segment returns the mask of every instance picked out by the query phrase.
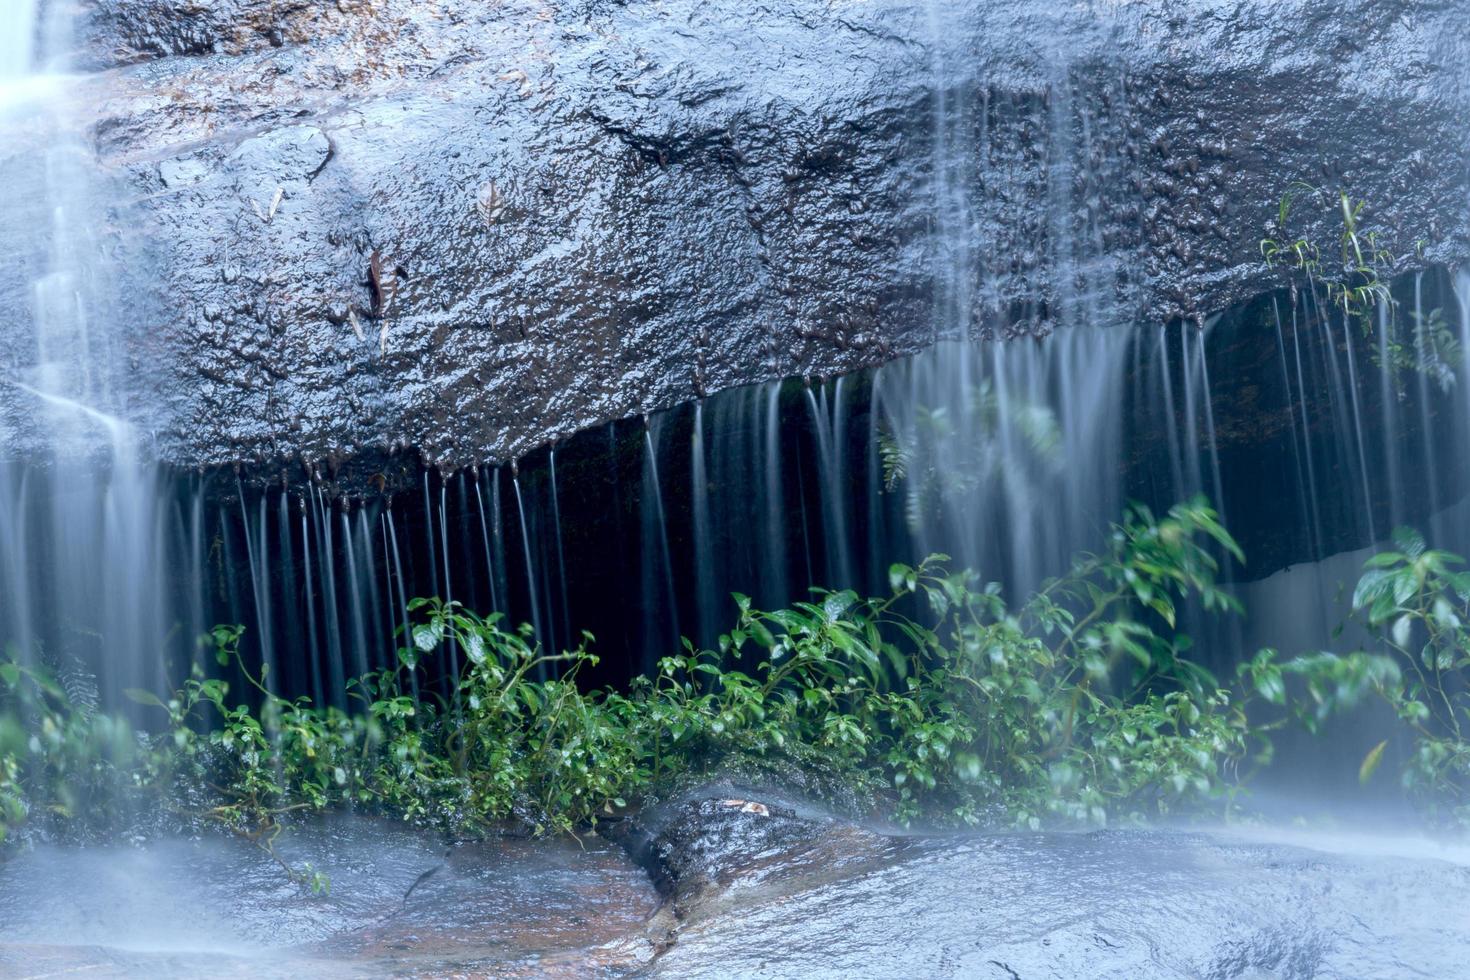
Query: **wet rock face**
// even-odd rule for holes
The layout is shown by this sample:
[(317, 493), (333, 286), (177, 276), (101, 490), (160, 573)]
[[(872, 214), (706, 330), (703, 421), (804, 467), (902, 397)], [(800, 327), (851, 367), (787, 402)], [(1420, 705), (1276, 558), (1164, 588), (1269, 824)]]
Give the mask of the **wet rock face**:
[[(73, 62), (94, 71), (76, 87), (72, 118), (95, 157), (95, 202), (112, 319), (127, 331), (129, 412), (148, 426), (164, 459), (181, 464), (280, 463), (290, 480), (354, 457), (410, 446), (441, 466), (508, 458), (584, 427), (769, 377), (845, 372), (921, 349), (939, 333), (1032, 332), (1107, 319), (1151, 321), (1218, 310), (1280, 282), (1260, 261), (1258, 243), (1292, 181), (1349, 189), (1407, 249), (1420, 237), (1441, 262), (1470, 254), (1461, 231), (1467, 182), (1466, 13), (1456, 0), (1311, 0), (1207, 6), (1186, 14), (1162, 0), (1097, 10), (1034, 0), (836, 5), (807, 0), (749, 4), (362, 0), (310, 3), (85, 0)], [(27, 130), (0, 159), (0, 177), (35, 172), (41, 139)], [(25, 338), (25, 308), (0, 309), (0, 334)], [(35, 354), (12, 338), (0, 353), (20, 368)], [(32, 253), (0, 285), (44, 264)], [(35, 231), (6, 225), (0, 240)]]
[(91, 11), (92, 23), (75, 63), (94, 69), (172, 56), (237, 55), (261, 48), (310, 42), (313, 31), (371, 11), (371, 3), (360, 0), (338, 0), (322, 3), (311, 0), (212, 0), (202, 3), (190, 0), (81, 0), (82, 9)]
[(129, 844), (74, 846), (40, 844), (13, 855), (0, 867), (0, 906), (8, 925), (0, 941), (0, 975), (12, 977), (78, 974), (162, 980), (199, 977), (358, 980), (393, 977), (611, 978), (629, 976), (657, 952), (644, 932), (660, 901), (648, 880), (617, 848), (594, 839), (459, 841), (447, 850), (441, 837), (389, 821), (341, 813), (292, 825), (280, 835), (280, 851), (295, 863), (309, 862), (332, 881), (328, 894), (312, 895), (284, 880), (279, 864), (244, 840), (197, 833), (130, 838)]
[(1435, 909), (1465, 899), (1470, 883), (1463, 852), (1415, 840), (1246, 827), (1225, 829), (918, 835), (889, 835), (833, 818), (795, 797), (727, 783), (711, 786), (622, 822), (622, 844), (654, 875), (668, 901), (651, 923), (668, 929), (648, 975), (673, 977), (778, 976), (1048, 977), (1179, 978), (1455, 975), (1467, 952), (1463, 934), (1438, 927)]
[[(650, 974), (684, 978), (753, 975), (788, 977), (872, 975), (950, 978), (1183, 978), (1455, 975), (1466, 954), (1464, 935), (1432, 925), (1445, 901), (1464, 901), (1467, 869), (1437, 858), (1333, 853), (1312, 847), (1307, 834), (1288, 844), (1216, 832), (1113, 832), (886, 838), (879, 849), (832, 843), (826, 866), (813, 866), (791, 878), (750, 868), (709, 914), (687, 919)], [(765, 864), (783, 870), (792, 857), (772, 853)]]

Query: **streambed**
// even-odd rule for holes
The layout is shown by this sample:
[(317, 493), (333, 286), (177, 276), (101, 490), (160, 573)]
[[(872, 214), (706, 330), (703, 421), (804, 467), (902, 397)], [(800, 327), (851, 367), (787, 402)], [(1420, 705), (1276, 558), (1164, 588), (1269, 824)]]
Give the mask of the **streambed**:
[[(1470, 852), (1419, 840), (1244, 829), (969, 835), (947, 837), (889, 836), (786, 807), (736, 809), (705, 800), (649, 818), (651, 849), (666, 874), (667, 906), (644, 869), (606, 841), (497, 841), (445, 849), (437, 838), (367, 818), (340, 818), (294, 829), (282, 850), (292, 862), (310, 861), (333, 880), (329, 897), (309, 897), (283, 880), (278, 867), (248, 845), (216, 838), (88, 848), (38, 847), (0, 867), (0, 972), (7, 976), (441, 977), (568, 976), (750, 977), (1159, 978), (1457, 977), (1470, 970)], [(427, 870), (438, 867), (406, 900), (403, 893)]]
[(1461, 855), (1420, 845), (1412, 851), (1345, 854), (1319, 849), (1311, 835), (1141, 831), (888, 840), (884, 855), (842, 872), (794, 880), (766, 874), (757, 888), (732, 882), (717, 912), (689, 922), (652, 972), (661, 977), (898, 977), (1066, 980), (1097, 978), (1177, 980), (1470, 977), (1470, 872)]
[[(623, 974), (652, 955), (640, 930), (659, 902), (649, 878), (618, 849), (595, 838), (551, 841), (501, 840), (447, 847), (436, 837), (370, 818), (346, 817), (294, 828), (281, 838), (279, 850), (293, 864), (309, 863), (330, 877), (330, 894), (314, 897), (286, 881), (279, 866), (250, 844), (216, 836), (86, 848), (39, 846), (0, 866), (0, 975), (9, 977), (89, 976), (170, 977), (602, 976)], [(408, 895), (404, 894), (426, 871), (438, 868)]]

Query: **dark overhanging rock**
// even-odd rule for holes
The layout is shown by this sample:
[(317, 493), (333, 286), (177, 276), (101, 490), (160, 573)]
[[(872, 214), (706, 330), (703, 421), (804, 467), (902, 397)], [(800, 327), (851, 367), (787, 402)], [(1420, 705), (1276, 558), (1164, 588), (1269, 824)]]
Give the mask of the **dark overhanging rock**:
[[(596, 2), (442, 5), (434, 10), (400, 0), (281, 5), (245, 0), (203, 6), (160, 0), (91, 0), (75, 60), (96, 72), (77, 84), (75, 119), (94, 149), (113, 316), (128, 329), (128, 401), (165, 462), (183, 466), (251, 463), (254, 474), (295, 481), (360, 459), (385, 484), (422, 462), (447, 467), (509, 458), (586, 427), (765, 378), (843, 373), (922, 349), (935, 338), (939, 259), (932, 229), (937, 58), (951, 136), (975, 151), (961, 158), (974, 253), (960, 271), (978, 293), (970, 334), (1037, 332), (1098, 316), (1149, 323), (1221, 310), (1281, 284), (1257, 248), (1283, 191), (1294, 181), (1349, 189), (1398, 242), (1428, 241), (1421, 262), (1455, 263), (1466, 258), (1467, 14), (1455, 1), (1303, 0), (1183, 13), (1161, 0), (1101, 12), (1031, 0), (950, 4), (937, 31), (925, 4), (841, 6), (798, 0), (760, 7)], [(26, 365), (25, 308), (0, 309), (7, 362)], [(36, 144), (22, 139), (0, 162), (0, 176), (31, 166)], [(1303, 230), (1325, 239), (1331, 214), (1304, 215)], [(28, 448), (20, 425), (11, 450)]]

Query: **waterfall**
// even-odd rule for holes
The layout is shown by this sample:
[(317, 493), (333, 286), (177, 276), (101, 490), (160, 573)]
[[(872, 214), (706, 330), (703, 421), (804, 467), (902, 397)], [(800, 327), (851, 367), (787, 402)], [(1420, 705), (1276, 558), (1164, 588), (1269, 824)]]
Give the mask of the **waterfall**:
[(527, 518), (527, 512), (524, 500), (519, 473), (513, 470), (512, 480), (522, 541), (525, 579), (530, 598), (531, 623), (535, 627), (537, 636), (550, 647), (549, 652), (556, 652), (547, 635), (546, 624), (538, 597), (540, 591), (535, 562), (533, 558), (533, 533)]
[[(711, 515), (711, 489), (705, 435), (704, 404), (702, 400), (695, 405), (692, 434), (690, 442), (691, 453), (690, 474), (693, 548), (697, 554), (711, 554), (715, 546), (712, 538)], [(700, 635), (716, 635), (723, 625), (720, 621), (721, 605), (713, 587), (711, 569), (705, 563), (696, 563), (694, 570)]]
[[(1130, 498), (1161, 508), (1195, 492), (1209, 495), (1246, 542), (1251, 565), (1228, 571), (1244, 581), (1368, 546), (1401, 521), (1430, 526), (1447, 547), (1466, 549), (1451, 513), (1466, 487), (1470, 383), (1443, 392), (1430, 377), (1394, 367), (1403, 348), (1426, 358), (1423, 335), (1395, 348), (1383, 309), (1367, 334), (1310, 289), (1271, 296), (1230, 317), (1143, 323), (1105, 285), (1128, 276), (1097, 232), (1098, 200), (1128, 191), (1124, 161), (1109, 156), (1127, 97), (1085, 98), (1077, 67), (1060, 58), (1019, 92), (986, 89), (965, 69), (975, 40), (954, 29), (947, 4), (927, 2), (933, 86), (922, 197), (933, 220), (922, 246), (932, 261), (933, 348), (916, 356), (841, 378), (769, 381), (645, 418), (620, 420), (520, 458), (505, 489), (494, 465), (458, 474), (407, 471), (408, 491), (349, 501), (324, 482), (270, 487), (218, 471), (182, 480), (151, 462), (152, 410), (130, 385), (129, 340), (115, 325), (87, 148), (69, 129), (48, 51), (67, 47), (30, 1), (0, 0), (10, 27), (0, 45), (0, 112), (32, 114), (49, 142), (0, 220), (30, 230), (31, 252), (3, 259), (23, 272), (28, 291), (0, 313), (0, 328), (28, 341), (29, 355), (0, 378), (29, 396), (32, 416), (0, 429), (0, 626), (25, 657), (84, 660), (110, 691), (175, 684), (198, 659), (193, 638), (216, 621), (247, 624), (246, 649), (292, 689), (337, 701), (351, 674), (390, 663), (414, 597), (434, 595), (535, 625), (543, 642), (560, 647), (588, 628), (633, 672), (678, 648), (681, 634), (708, 645), (733, 621), (736, 590), (767, 609), (805, 598), (811, 585), (884, 590), (888, 565), (938, 552), (1019, 594), (1064, 569), (1075, 551), (1097, 547)], [(1035, 255), (998, 255), (985, 171), (1019, 119), (1035, 137)], [(1404, 305), (1416, 323), (1437, 311), (1463, 337), (1470, 276), (1451, 308), (1438, 272), (1415, 277)], [(1052, 271), (1030, 299), (1001, 302), (1003, 279), (1022, 281), (1043, 264)], [(1102, 66), (1084, 84), (1122, 89)], [(1000, 341), (1014, 327), (1042, 335)]]
[(934, 339), (963, 339), (969, 336), (976, 284), (980, 275), (977, 252), (981, 243), (969, 190), (978, 171), (977, 152), (985, 139), (976, 129), (989, 115), (983, 110), (977, 114), (967, 87), (954, 81), (961, 76), (954, 64), (963, 59), (954, 52), (956, 37), (945, 0), (929, 0), (926, 6), (932, 85), (930, 194), (932, 201), (931, 249), (934, 266)]
[(562, 535), (562, 526), (556, 472), (556, 451), (554, 445), (548, 453), (550, 487), (549, 492), (554, 540), (557, 575), (555, 595), (550, 596), (550, 605), (560, 614), (554, 617), (565, 645), (572, 645), (574, 636), (573, 627), (567, 619), (566, 614), (567, 607), (565, 598), (567, 590), (566, 565), (565, 550)]
[(642, 668), (651, 672), (660, 656), (677, 651), (681, 633), (679, 625), (679, 590), (676, 585), (672, 550), (669, 543), (668, 522), (659, 472), (660, 456), (656, 421), (643, 429), (643, 474), (641, 486), (641, 540), (642, 588), (641, 617), (644, 624)]
[(33, 70), (33, 54), (37, 22), (37, 0), (6, 0), (0, 7), (0, 18), (7, 24), (7, 30), (0, 38), (0, 85), (28, 76)]
[[(1279, 634), (1326, 648), (1343, 614), (1336, 585), (1396, 520), (1414, 524), (1450, 550), (1470, 551), (1470, 527), (1454, 504), (1470, 490), (1470, 394), (1383, 362), (1382, 321), (1349, 325), (1306, 290), (1269, 296), (1223, 317), (1141, 326), (1121, 319), (1059, 328), (1042, 339), (942, 341), (921, 354), (839, 379), (774, 382), (719, 393), (669, 412), (608, 424), (519, 459), (503, 488), (499, 470), (416, 473), (411, 491), (363, 500), (333, 500), (321, 486), (299, 491), (239, 484), (233, 474), (211, 473), (186, 483), (170, 522), (146, 521), (164, 539), (151, 552), (188, 575), (187, 634), (213, 622), (247, 623), (247, 657), (275, 660), (284, 688), (333, 696), (352, 673), (388, 662), (414, 597), (447, 594), (475, 611), (533, 624), (547, 644), (570, 643), (582, 628), (595, 634), (610, 682), (649, 670), (687, 637), (708, 646), (735, 621), (734, 591), (769, 609), (806, 598), (811, 585), (886, 591), (888, 565), (940, 552), (1018, 597), (1066, 568), (1076, 551), (1097, 548), (1130, 499), (1161, 509), (1197, 492), (1211, 496), (1246, 549), (1247, 565), (1224, 569), (1253, 613), (1248, 621), (1219, 626), (1185, 611), (1203, 659), (1221, 669)], [(0, 526), (7, 542), (0, 573), (27, 593), (5, 607), (12, 624), (50, 616), (56, 603), (37, 600), (53, 583), (24, 574), (42, 544), (15, 499), (49, 500), (49, 468), (11, 468)], [(1466, 278), (1458, 297), (1441, 270), (1401, 283), (1400, 327), (1411, 313), (1436, 314), (1465, 341)], [(430, 685), (443, 685), (454, 672), (448, 652), (432, 659)]]
[(7, 26), (0, 48), (0, 111), (30, 120), (45, 142), (21, 177), (29, 185), (11, 188), (3, 215), (7, 241), (18, 244), (4, 261), (15, 262), (30, 292), (12, 298), (0, 314), (0, 327), (19, 340), (20, 359), (0, 380), (25, 395), (32, 410), (0, 433), (0, 548), (9, 558), (0, 569), (0, 626), (20, 658), (70, 670), (77, 665), (98, 676), (104, 701), (115, 702), (125, 687), (160, 687), (169, 647), (188, 661), (192, 639), (172, 634), (165, 534), (169, 506), (148, 458), (148, 437), (138, 426), (127, 393), (128, 341), (115, 327), (107, 264), (97, 230), (101, 213), (91, 189), (91, 152), (82, 135), (73, 130), (61, 97), (65, 79), (48, 75), (47, 51), (66, 46), (64, 16), (44, 24), (33, 0), (8, 0), (0, 9)]

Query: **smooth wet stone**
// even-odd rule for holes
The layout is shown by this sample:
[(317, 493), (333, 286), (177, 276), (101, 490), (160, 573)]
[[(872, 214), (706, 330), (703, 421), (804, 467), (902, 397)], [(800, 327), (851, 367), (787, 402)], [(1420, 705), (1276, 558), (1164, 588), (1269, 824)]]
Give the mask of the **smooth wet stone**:
[(300, 181), (308, 181), (320, 173), (332, 155), (332, 143), (316, 126), (288, 126), (244, 141), (230, 154), (226, 163), (241, 175), (287, 184)]
[(1247, 978), (1289, 980), (1312, 978), (1462, 976), (1470, 959), (1470, 870), (1465, 854), (1389, 853), (1381, 839), (1360, 838), (1351, 854), (1314, 850), (1311, 835), (1299, 834), (1290, 844), (1229, 832), (1132, 831), (1066, 834), (1020, 834), (880, 839), (840, 826), (786, 855), (764, 854), (741, 871), (726, 866), (721, 891), (703, 894), (688, 910), (677, 940), (656, 965), (654, 975), (672, 977), (914, 977), (1013, 980)]
[[(1382, 832), (1355, 835), (1243, 828), (931, 836), (894, 834), (830, 816), (796, 797), (721, 782), (620, 820), (611, 831), (628, 853), (595, 839), (535, 843), (509, 840), (455, 847), (447, 857), (436, 839), (373, 820), (337, 819), (294, 831), (282, 850), (295, 862), (310, 860), (333, 878), (330, 897), (304, 896), (260, 853), (234, 840), (165, 840), (143, 847), (37, 848), (0, 866), (0, 975), (34, 977), (80, 972), (116, 977), (617, 977), (889, 977), (1160, 980), (1457, 977), (1470, 959), (1470, 850)], [(432, 868), (408, 898), (402, 894)]]
[[(582, 842), (503, 840), (446, 847), (433, 837), (374, 820), (342, 818), (290, 830), (279, 848), (292, 863), (309, 862), (331, 878), (331, 894), (313, 897), (285, 881), (279, 867), (250, 845), (229, 839), (165, 840), (139, 847), (37, 848), (0, 865), (0, 976), (24, 976), (83, 971), (105, 976), (153, 977), (616, 976), (638, 967), (655, 952), (642, 931), (659, 903), (648, 877), (616, 848), (592, 837)], [(405, 900), (403, 895), (420, 875), (437, 867)]]

